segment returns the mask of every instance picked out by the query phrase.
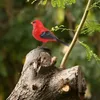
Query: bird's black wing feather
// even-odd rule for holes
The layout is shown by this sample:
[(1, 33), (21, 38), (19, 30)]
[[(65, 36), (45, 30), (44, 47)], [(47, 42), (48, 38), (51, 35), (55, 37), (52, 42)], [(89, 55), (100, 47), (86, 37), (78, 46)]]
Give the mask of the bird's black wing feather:
[(51, 33), (48, 31), (44, 32), (43, 31), (41, 35), (40, 36), (41, 38), (48, 39), (57, 39), (56, 36), (55, 36)]
[(67, 46), (69, 46), (67, 44), (59, 39), (54, 35), (48, 31), (44, 32), (43, 31), (41, 35), (40, 36), (41, 38), (46, 39), (53, 39)]

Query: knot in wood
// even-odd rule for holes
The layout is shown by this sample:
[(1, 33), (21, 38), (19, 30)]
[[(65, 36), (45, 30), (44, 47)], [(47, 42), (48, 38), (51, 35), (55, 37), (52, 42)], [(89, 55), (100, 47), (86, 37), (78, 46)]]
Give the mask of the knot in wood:
[(50, 54), (45, 52), (41, 52), (39, 57), (38, 60), (38, 65), (43, 66), (41, 67), (46, 67), (50, 66), (51, 62), (51, 58)]

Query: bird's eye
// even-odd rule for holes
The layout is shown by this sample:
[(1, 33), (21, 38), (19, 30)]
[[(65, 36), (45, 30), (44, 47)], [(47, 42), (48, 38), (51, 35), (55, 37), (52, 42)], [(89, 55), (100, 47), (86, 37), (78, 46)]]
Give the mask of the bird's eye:
[(34, 20), (33, 23), (36, 23)]

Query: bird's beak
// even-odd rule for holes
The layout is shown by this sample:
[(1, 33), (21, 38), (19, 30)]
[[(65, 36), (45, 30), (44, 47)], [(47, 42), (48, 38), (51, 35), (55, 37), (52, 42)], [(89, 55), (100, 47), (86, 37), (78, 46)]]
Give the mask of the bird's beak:
[(32, 22), (29, 24), (34, 24)]

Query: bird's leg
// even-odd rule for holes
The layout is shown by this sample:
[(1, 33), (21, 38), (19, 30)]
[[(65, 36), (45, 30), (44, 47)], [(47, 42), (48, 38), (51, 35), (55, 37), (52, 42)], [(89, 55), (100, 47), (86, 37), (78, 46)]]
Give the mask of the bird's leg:
[(45, 47), (46, 43), (42, 43), (41, 47)]
[(46, 43), (42, 43), (42, 45), (40, 46), (37, 47), (39, 48), (45, 48)]

